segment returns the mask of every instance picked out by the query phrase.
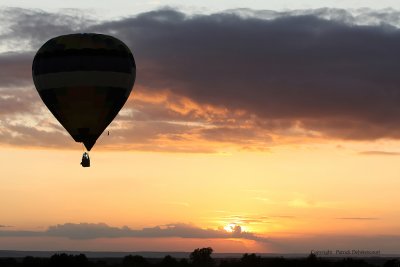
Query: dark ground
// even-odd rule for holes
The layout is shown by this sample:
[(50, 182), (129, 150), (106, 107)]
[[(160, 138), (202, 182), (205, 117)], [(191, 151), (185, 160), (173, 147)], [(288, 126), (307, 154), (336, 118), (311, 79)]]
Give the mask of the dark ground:
[(298, 267), (308, 266), (313, 267), (348, 267), (352, 266), (359, 267), (371, 267), (375, 266), (392, 267), (400, 267), (400, 262), (398, 257), (368, 257), (364, 258), (360, 257), (349, 258), (331, 257), (318, 257), (313, 254), (306, 256), (293, 255), (287, 257), (268, 255), (245, 254), (241, 256), (237, 254), (218, 254), (214, 257), (212, 248), (199, 248), (190, 253), (170, 253), (174, 256), (168, 255), (160, 258), (160, 253), (143, 252), (138, 255), (117, 256), (119, 253), (106, 255), (108, 253), (98, 254), (94, 253), (82, 254), (78, 254), (58, 253), (50, 255), (49, 252), (33, 252), (30, 256), (26, 256), (28, 252), (8, 251), (0, 251), (0, 267), (97, 267), (198, 267)]

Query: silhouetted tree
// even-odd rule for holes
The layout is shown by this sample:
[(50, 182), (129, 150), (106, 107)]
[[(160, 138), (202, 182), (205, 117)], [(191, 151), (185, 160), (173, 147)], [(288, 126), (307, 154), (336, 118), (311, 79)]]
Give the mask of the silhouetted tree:
[(8, 267), (12, 267), (17, 266), (17, 260), (13, 258), (8, 258), (4, 259), (0, 259), (0, 266)]
[(75, 255), (77, 256), (72, 255), (68, 255), (64, 253), (60, 254), (55, 254), (51, 257), (49, 262), (49, 266), (54, 267), (68, 267), (72, 266), (77, 267), (86, 267), (90, 265), (90, 263), (86, 256), (83, 254)]
[(238, 267), (242, 264), (241, 263), (239, 260), (235, 259), (230, 259), (228, 260), (226, 259), (220, 261), (219, 267)]
[(391, 260), (386, 261), (383, 266), (384, 267), (399, 267), (400, 265), (400, 264), (399, 260), (395, 259), (391, 259)]
[(94, 266), (99, 267), (104, 267), (108, 266), (106, 261), (104, 260), (97, 260), (95, 264), (94, 265)]
[(317, 254), (311, 253), (310, 253), (306, 259), (305, 261), (305, 263), (306, 261), (305, 266), (310, 266), (310, 267), (314, 266), (318, 266), (318, 259), (316, 255)]
[[(26, 257), (21, 260), (0, 258), (0, 267), (153, 267), (210, 267), (215, 264), (213, 259), (211, 258), (212, 248), (198, 248), (190, 254), (191, 265), (186, 258), (179, 261), (169, 255), (166, 256), (156, 264), (152, 264), (143, 257), (130, 255), (123, 258), (122, 262), (116, 262), (112, 260), (105, 259), (101, 261), (89, 261), (84, 254), (77, 255), (57, 254), (53, 255), (50, 259), (46, 258)], [(331, 259), (317, 257), (312, 254), (305, 258), (263, 258), (254, 254), (245, 254), (239, 259), (229, 259), (221, 260), (218, 267), (377, 267), (361, 258)], [(399, 260), (393, 259), (385, 262), (382, 267), (399, 267)]]
[[(25, 267), (37, 267), (44, 266), (44, 264), (40, 258), (36, 258), (31, 256), (26, 256), (22, 261), (22, 265)], [(2, 265), (0, 265), (0, 266), (4, 266)]]
[(317, 261), (317, 257), (315, 253), (310, 253), (307, 258), (307, 261), (310, 262), (316, 262)]
[(64, 253), (60, 254), (54, 254), (50, 259), (49, 265), (53, 267), (68, 267), (73, 266), (74, 262), (74, 260), (73, 255), (68, 255)]
[(84, 267), (89, 266), (89, 261), (86, 256), (87, 255), (81, 254), (80, 254), (74, 257), (74, 266), (80, 267)]
[(122, 265), (126, 267), (145, 267), (149, 265), (149, 264), (145, 258), (141, 256), (137, 255), (133, 256), (131, 255), (127, 255), (129, 256), (125, 256), (122, 262)]
[(178, 266), (178, 261), (176, 259), (169, 255), (167, 255), (167, 257), (166, 255), (160, 263), (160, 266), (167, 267), (174, 267)]
[(346, 258), (341, 261), (339, 266), (344, 267), (361, 267), (374, 266), (368, 263), (361, 259), (347, 258)]
[(182, 267), (189, 267), (190, 265), (187, 259), (181, 259), (179, 262), (179, 266)]
[(210, 247), (206, 247), (208, 248), (204, 248), (198, 249), (200, 248), (195, 249), (190, 255), (190, 259), (193, 265), (198, 266), (212, 266), (214, 265), (214, 261), (211, 256), (213, 249)]
[(243, 255), (240, 261), (241, 265), (244, 266), (253, 266), (251, 267), (260, 266), (261, 264), (261, 257), (253, 253), (254, 254), (247, 254), (247, 253)]

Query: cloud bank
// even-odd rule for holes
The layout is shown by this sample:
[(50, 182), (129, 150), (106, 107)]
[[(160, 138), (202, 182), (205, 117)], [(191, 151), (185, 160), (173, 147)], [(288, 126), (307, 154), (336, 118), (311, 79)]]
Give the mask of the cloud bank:
[(122, 238), (127, 237), (150, 238), (164, 238), (171, 237), (190, 238), (207, 239), (224, 238), (222, 239), (232, 238), (252, 240), (264, 242), (268, 240), (264, 237), (260, 237), (252, 233), (242, 231), (239, 225), (234, 231), (230, 233), (225, 231), (222, 229), (203, 229), (190, 224), (183, 224), (183, 223), (152, 227), (139, 230), (135, 230), (125, 226), (120, 228), (108, 226), (107, 224), (101, 223), (96, 224), (92, 223), (81, 223), (77, 224), (71, 223), (66, 223), (48, 227), (47, 231), (16, 231), (6, 230), (0, 231), (0, 237), (62, 237), (72, 239), (85, 239), (108, 238)]
[[(208, 15), (188, 15), (172, 9), (152, 11), (116, 21), (94, 22), (78, 16), (75, 24), (71, 15), (51, 14), (35, 10), (7, 9), (2, 11), (8, 30), (0, 34), (0, 38), (8, 43), (20, 42), (19, 51), (0, 53), (0, 91), (12, 92), (10, 98), (0, 97), (0, 116), (8, 119), (0, 136), (0, 142), (14, 145), (13, 139), (19, 134), (33, 134), (34, 130), (15, 128), (15, 114), (44, 114), (32, 108), (41, 102), (38, 97), (27, 100), (21, 87), (31, 87), (30, 66), (34, 53), (46, 40), (56, 35), (81, 31), (111, 34), (126, 42), (135, 55), (137, 66), (137, 80), (132, 97), (112, 127), (114, 135), (108, 141), (109, 147), (127, 147), (142, 150), (193, 151), (212, 152), (222, 146), (233, 145), (247, 149), (265, 149), (289, 139), (304, 140), (304, 138), (358, 140), (374, 140), (384, 138), (399, 139), (400, 128), (400, 50), (399, 12), (392, 10), (383, 11), (359, 10), (352, 13), (343, 10), (327, 9), (279, 12), (241, 9)], [(60, 131), (56, 130), (55, 145), (66, 146)], [(32, 139), (32, 146), (47, 146), (40, 136)]]
[[(235, 231), (231, 233), (225, 231), (221, 229), (204, 229), (188, 224), (174, 224), (145, 228), (137, 230), (126, 227), (114, 227), (101, 223), (97, 224), (93, 223), (68, 223), (48, 227), (46, 231), (22, 231), (0, 230), (0, 240), (10, 241), (14, 238), (36, 243), (41, 239), (44, 243), (51, 244), (49, 250), (55, 243), (48, 243), (50, 238), (66, 238), (74, 242), (73, 244), (78, 247), (89, 242), (100, 242), (95, 239), (106, 239), (114, 245), (117, 244), (119, 238), (141, 238), (141, 243), (143, 239), (162, 238), (177, 238), (207, 240), (207, 242), (212, 242), (209, 240), (233, 239), (245, 241), (245, 240), (256, 241), (262, 251), (282, 253), (308, 253), (312, 250), (346, 250), (350, 249), (373, 250), (380, 250), (382, 254), (397, 253), (396, 249), (400, 240), (400, 236), (396, 235), (348, 235), (338, 234), (332, 235), (328, 234), (314, 235), (310, 235), (295, 233), (285, 233), (285, 236), (267, 238), (259, 236), (253, 233), (245, 232), (234, 226)], [(352, 218), (336, 218), (346, 220), (376, 220), (379, 218), (357, 217)]]

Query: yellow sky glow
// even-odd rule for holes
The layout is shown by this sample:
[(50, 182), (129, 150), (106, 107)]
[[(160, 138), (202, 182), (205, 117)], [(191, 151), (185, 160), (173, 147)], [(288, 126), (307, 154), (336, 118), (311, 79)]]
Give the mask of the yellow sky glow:
[(360, 155), (357, 151), (363, 148), (357, 143), (339, 147), (335, 144), (275, 148), (269, 152), (238, 152), (226, 154), (200, 154), (92, 151), (92, 168), (82, 169), (79, 164), (80, 151), (76, 150), (37, 150), (4, 148), (0, 153), (0, 159), (3, 164), (1, 179), (0, 202), (13, 204), (0, 206), (3, 224), (12, 226), (12, 230), (35, 230), (62, 223), (101, 222), (117, 227), (128, 226), (135, 229), (180, 222), (194, 224), (200, 227), (217, 229), (232, 224), (242, 225), (243, 230), (269, 237), (291, 237), (324, 234), (363, 235), (388, 234), (399, 231), (400, 216), (395, 204), (399, 201), (398, 190), (399, 186), (397, 157)]

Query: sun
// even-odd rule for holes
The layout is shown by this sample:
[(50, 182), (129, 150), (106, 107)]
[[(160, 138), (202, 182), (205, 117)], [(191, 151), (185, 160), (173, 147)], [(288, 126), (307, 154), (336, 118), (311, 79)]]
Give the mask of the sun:
[(227, 232), (232, 233), (236, 231), (238, 230), (236, 229), (241, 229), (241, 225), (240, 227), (239, 225), (235, 223), (231, 223), (229, 224), (225, 226), (224, 225), (224, 230)]

